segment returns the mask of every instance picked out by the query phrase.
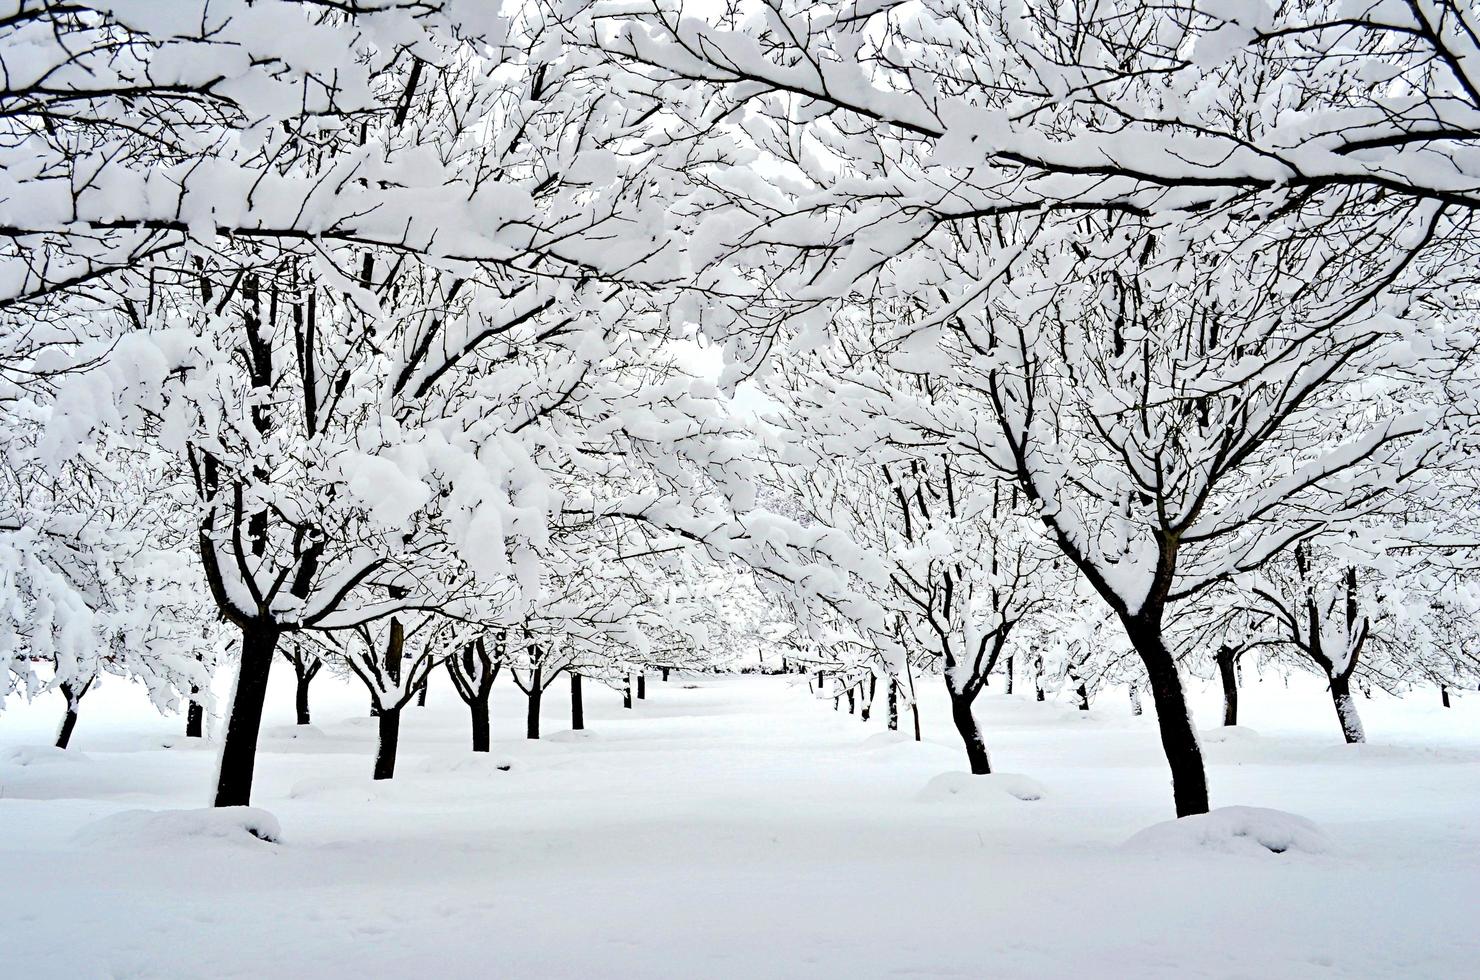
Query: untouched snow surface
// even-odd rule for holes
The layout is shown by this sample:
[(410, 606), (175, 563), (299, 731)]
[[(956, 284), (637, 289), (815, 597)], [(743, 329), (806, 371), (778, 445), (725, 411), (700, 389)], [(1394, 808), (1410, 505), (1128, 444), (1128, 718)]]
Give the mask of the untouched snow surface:
[[(61, 712), (59, 696), (0, 714), (0, 975), (7, 977), (968, 977), (1449, 978), (1474, 975), (1480, 960), (1480, 694), (1443, 711), (1435, 693), (1359, 702), (1374, 744), (1345, 747), (1328, 698), (1314, 682), (1249, 681), (1243, 693), (1248, 729), (1205, 746), (1216, 813), (1166, 827), (1172, 800), (1153, 722), (1129, 716), (1124, 691), (1107, 693), (1092, 712), (988, 692), (978, 712), (1001, 776), (974, 788), (939, 692), (924, 693), (925, 743), (885, 733), (882, 700), (868, 725), (811, 698), (796, 677), (648, 678), (649, 699), (624, 712), (618, 694), (588, 686), (586, 737), (570, 737), (560, 684), (545, 697), (545, 741), (523, 740), (523, 700), (501, 682), (495, 704), (493, 752), (481, 759), (466, 750), (467, 719), (443, 675), (435, 675), (428, 708), (406, 708), (398, 778), (378, 785), (369, 779), (375, 734), (360, 691), (324, 676), (313, 684), (314, 727), (291, 726), (291, 670), (276, 665), (251, 812), (204, 816), (216, 755), (178, 736), (182, 720), (155, 716), (138, 689), (112, 681), (87, 697), (68, 758), (45, 747)], [(1218, 718), (1215, 694), (1203, 691), (1194, 706), (1205, 725)], [(281, 843), (253, 839), (243, 827), (274, 828), (281, 823)], [(1275, 854), (1252, 839), (1281, 836), (1299, 846)]]

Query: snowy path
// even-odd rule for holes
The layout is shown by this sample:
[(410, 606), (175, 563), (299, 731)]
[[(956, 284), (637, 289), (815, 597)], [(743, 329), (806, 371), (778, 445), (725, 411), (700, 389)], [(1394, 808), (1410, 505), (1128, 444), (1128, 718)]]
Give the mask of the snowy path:
[(1003, 793), (921, 800), (931, 777), (961, 767), (939, 703), (926, 698), (927, 742), (904, 743), (822, 705), (781, 678), (738, 677), (649, 684), (650, 699), (628, 713), (608, 691), (588, 694), (589, 739), (565, 733), (559, 686), (546, 698), (546, 741), (519, 740), (523, 706), (501, 682), (491, 760), (465, 752), (466, 718), (441, 677), (427, 709), (408, 709), (397, 780), (375, 786), (368, 778), (374, 734), (357, 692), (326, 679), (315, 686), (317, 726), (303, 738), (284, 725), (291, 692), (275, 687), (255, 801), (281, 818), (284, 843), (193, 839), (104, 847), (78, 828), (119, 809), (199, 806), (212, 773), (213, 752), (159, 743), (174, 728), (116, 683), (85, 704), (72, 762), (12, 748), (44, 742), (55, 704), (0, 715), (0, 950), (0, 976), (13, 977), (697, 977), (1454, 977), (1473, 974), (1480, 955), (1474, 912), (1480, 891), (1480, 696), (1447, 713), (1398, 702), (1372, 702), (1368, 720), (1377, 745), (1341, 747), (1317, 690), (1260, 685), (1247, 697), (1251, 724), (1265, 732), (1208, 745), (1215, 802), (1280, 807), (1315, 819), (1336, 843), (1330, 855), (1138, 854), (1119, 846), (1134, 832), (1171, 815), (1169, 795), (1152, 724), (1109, 702), (1086, 717), (1061, 705), (993, 695), (980, 712), (1000, 769), (1029, 774), (1048, 789), (1044, 800), (1026, 803)]

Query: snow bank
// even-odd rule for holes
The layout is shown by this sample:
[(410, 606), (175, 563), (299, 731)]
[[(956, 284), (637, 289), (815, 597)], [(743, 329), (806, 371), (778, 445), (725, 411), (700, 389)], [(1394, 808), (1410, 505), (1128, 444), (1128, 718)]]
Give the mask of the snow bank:
[(975, 775), (964, 772), (949, 772), (934, 777), (916, 798), (923, 802), (999, 802), (1009, 797), (1024, 801), (1041, 800), (1047, 793), (1041, 784), (1027, 776), (1009, 773), (997, 773), (986, 775)]
[(66, 750), (47, 745), (23, 745), (9, 748), (0, 753), (0, 762), (21, 767), (56, 764), (86, 764), (92, 761), (90, 757), (75, 750)]
[(256, 807), (226, 807), (180, 810), (131, 810), (119, 812), (85, 825), (76, 832), (76, 841), (84, 845), (110, 847), (123, 845), (174, 846), (193, 839), (211, 839), (238, 843), (277, 842), (281, 837), (280, 823), (272, 813)]
[(1331, 841), (1321, 829), (1305, 818), (1279, 810), (1244, 806), (1229, 806), (1215, 809), (1208, 813), (1186, 817), (1153, 825), (1130, 838), (1125, 846), (1131, 850), (1156, 853), (1184, 853), (1208, 850), (1226, 853), (1257, 855), (1288, 852), (1319, 854), (1331, 850)]

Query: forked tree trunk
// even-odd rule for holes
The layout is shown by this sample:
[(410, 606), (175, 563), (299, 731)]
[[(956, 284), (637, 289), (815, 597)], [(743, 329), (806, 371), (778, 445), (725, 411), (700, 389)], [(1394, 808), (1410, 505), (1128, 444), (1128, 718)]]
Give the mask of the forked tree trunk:
[(1193, 726), (1180, 675), (1174, 659), (1163, 643), (1158, 620), (1137, 617), (1124, 619), (1125, 628), (1147, 671), (1163, 749), (1171, 771), (1177, 817), (1206, 813), (1209, 807), (1205, 768), (1196, 732)]
[[(296, 684), (295, 695), (296, 722), (299, 726), (311, 724), (309, 705), (309, 686), (323, 665), (323, 661), (313, 657), (305, 659), (302, 653), (301, 646), (295, 645), (293, 652), (286, 657), (294, 668)], [(372, 697), (372, 717), (374, 714), (374, 701)]]
[(1220, 677), (1224, 703), (1223, 725), (1229, 726), (1238, 725), (1238, 693), (1236, 664), (1238, 657), (1234, 649), (1226, 645), (1219, 648), (1216, 659)]
[(377, 780), (390, 779), (394, 776), (397, 754), (401, 713), (401, 707), (394, 708), (382, 708), (378, 716), (378, 739), (373, 778)]
[(953, 722), (963, 742), (972, 774), (983, 775), (991, 773), (990, 762), (984, 740), (978, 724), (972, 712), (970, 696), (949, 690)]
[(1349, 744), (1362, 743), (1366, 741), (1363, 726), (1354, 701), (1351, 696), (1348, 675), (1330, 677), (1330, 690), (1332, 698), (1345, 740)]
[(584, 729), (584, 719), (582, 681), (580, 673), (572, 671), (570, 675), (572, 730), (580, 731)]
[(224, 733), (214, 806), (250, 806), (255, 757), (268, 679), (280, 632), (270, 625), (254, 623), (243, 628), (241, 653), (237, 681)]
[(446, 659), (445, 664), (453, 689), (469, 708), (471, 721), (473, 752), (488, 752), (490, 748), (490, 701), (491, 689), (499, 669), (488, 655), (481, 638), (465, 645), (462, 650)]

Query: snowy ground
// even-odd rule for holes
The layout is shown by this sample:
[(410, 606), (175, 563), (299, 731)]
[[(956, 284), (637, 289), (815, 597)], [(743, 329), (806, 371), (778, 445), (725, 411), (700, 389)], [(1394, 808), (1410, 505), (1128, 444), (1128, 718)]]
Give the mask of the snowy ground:
[[(924, 698), (925, 743), (897, 742), (884, 732), (881, 704), (869, 726), (813, 700), (794, 677), (651, 678), (648, 700), (625, 712), (616, 693), (587, 689), (589, 738), (572, 738), (559, 685), (546, 697), (546, 741), (525, 742), (519, 695), (500, 678), (491, 760), (468, 753), (465, 711), (438, 674), (427, 709), (407, 709), (399, 774), (391, 785), (369, 780), (374, 734), (362, 693), (325, 676), (315, 683), (315, 727), (292, 730), (290, 671), (278, 664), (254, 800), (281, 820), (283, 842), (267, 844), (242, 835), (180, 837), (136, 819), (103, 820), (122, 810), (197, 807), (207, 799), (215, 752), (176, 737), (181, 721), (156, 717), (138, 693), (116, 680), (87, 697), (71, 753), (45, 751), (61, 698), (26, 707), (13, 700), (0, 719), (0, 972), (5, 977), (1259, 977), (1465, 977), (1480, 969), (1480, 694), (1440, 709), (1437, 694), (1361, 702), (1372, 744), (1342, 746), (1329, 702), (1313, 682), (1250, 681), (1243, 692), (1248, 729), (1206, 744), (1214, 802), (1276, 808), (1309, 817), (1330, 839), (1324, 854), (1124, 845), (1134, 834), (1170, 816), (1170, 793), (1152, 722), (1131, 717), (1120, 692), (1085, 716), (1064, 705), (987, 694), (980, 711), (998, 769), (1031, 777), (976, 786), (940, 776), (963, 765), (940, 698)], [(1195, 705), (1204, 727), (1217, 722), (1215, 697), (1205, 691)], [(1029, 802), (1012, 795), (1037, 781), (1044, 798)]]

